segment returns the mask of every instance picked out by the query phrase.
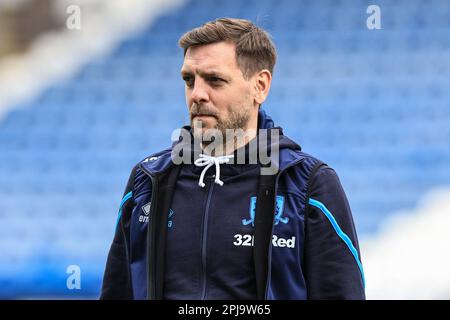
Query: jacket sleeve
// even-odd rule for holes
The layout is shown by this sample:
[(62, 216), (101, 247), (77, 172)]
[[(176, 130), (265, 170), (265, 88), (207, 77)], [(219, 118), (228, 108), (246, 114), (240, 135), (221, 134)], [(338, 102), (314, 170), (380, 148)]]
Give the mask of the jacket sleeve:
[(133, 195), (134, 178), (136, 171), (136, 166), (132, 171), (129, 179), (120, 205), (114, 238), (110, 248), (106, 264), (101, 291), (100, 300), (120, 299), (133, 299), (130, 270), (128, 246), (131, 214), (134, 206)]
[(308, 295), (308, 299), (352, 299), (361, 300), (365, 299), (364, 284), (364, 275), (361, 261), (358, 241), (350, 207), (347, 198), (335, 170), (323, 164), (310, 180), (308, 190), (308, 201), (305, 218), (305, 250), (304, 254), (305, 274)]

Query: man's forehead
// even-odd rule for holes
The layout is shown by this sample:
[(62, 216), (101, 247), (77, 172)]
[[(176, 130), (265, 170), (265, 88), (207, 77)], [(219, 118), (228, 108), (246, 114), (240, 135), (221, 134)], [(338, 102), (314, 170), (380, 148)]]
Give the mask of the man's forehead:
[(215, 71), (219, 72), (231, 68), (236, 68), (235, 49), (234, 45), (227, 42), (220, 42), (211, 44), (191, 47), (187, 50), (182, 68), (182, 72), (193, 72), (194, 70), (201, 69), (200, 71), (207, 72)]

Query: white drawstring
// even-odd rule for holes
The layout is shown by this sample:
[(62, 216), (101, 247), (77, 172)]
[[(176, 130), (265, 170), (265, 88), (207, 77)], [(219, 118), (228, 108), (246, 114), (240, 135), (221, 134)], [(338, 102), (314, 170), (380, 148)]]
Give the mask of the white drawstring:
[(204, 154), (200, 154), (198, 159), (194, 162), (195, 165), (200, 167), (202, 166), (206, 166), (203, 170), (200, 177), (199, 181), (199, 185), (200, 187), (204, 187), (205, 185), (204, 180), (204, 176), (207, 170), (214, 164), (215, 164), (216, 170), (215, 179), (215, 183), (220, 185), (223, 186), (223, 181), (220, 180), (220, 164), (227, 163), (230, 159), (234, 157), (234, 155), (230, 155), (215, 157)]

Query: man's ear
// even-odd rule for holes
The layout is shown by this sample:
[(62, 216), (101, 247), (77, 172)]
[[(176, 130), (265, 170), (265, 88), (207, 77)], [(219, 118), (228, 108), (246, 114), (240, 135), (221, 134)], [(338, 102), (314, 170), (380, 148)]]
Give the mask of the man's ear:
[(254, 80), (255, 78), (255, 96), (254, 98), (255, 104), (260, 105), (265, 101), (268, 95), (270, 88), (272, 77), (272, 76), (269, 70), (265, 69), (263, 69), (256, 74)]

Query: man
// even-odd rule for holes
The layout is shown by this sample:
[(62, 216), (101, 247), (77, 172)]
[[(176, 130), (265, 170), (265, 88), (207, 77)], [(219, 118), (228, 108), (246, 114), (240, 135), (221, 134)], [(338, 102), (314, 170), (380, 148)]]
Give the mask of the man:
[(302, 151), (297, 144), (285, 136), (260, 107), (269, 93), (276, 56), (275, 48), (267, 33), (247, 20), (235, 19), (217, 19), (187, 33), (178, 41), (184, 50), (184, 63), (181, 70), (192, 125), (184, 127), (179, 139), (171, 148), (152, 155), (138, 164), (131, 173), (120, 208), (116, 232), (109, 254), (104, 276), (101, 299), (364, 299), (364, 279), (356, 233), (349, 205), (336, 173), (329, 166)]

